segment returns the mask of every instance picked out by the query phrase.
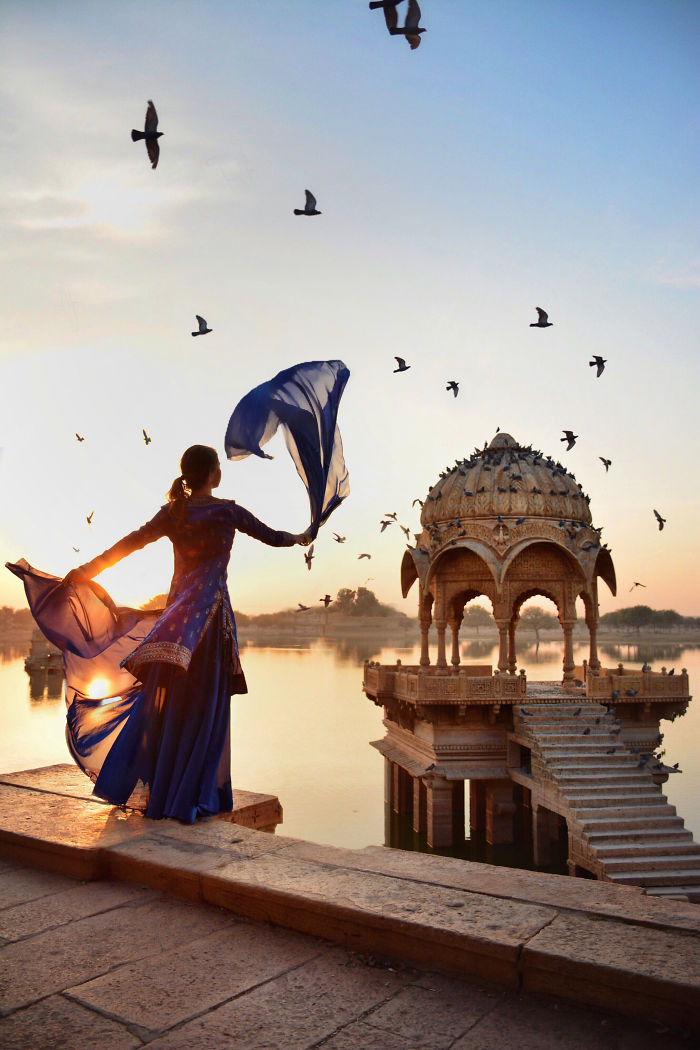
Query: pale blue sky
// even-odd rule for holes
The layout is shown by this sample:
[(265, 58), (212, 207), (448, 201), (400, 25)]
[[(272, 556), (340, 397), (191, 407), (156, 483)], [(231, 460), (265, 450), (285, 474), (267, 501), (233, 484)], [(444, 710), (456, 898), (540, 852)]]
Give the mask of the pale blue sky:
[[(307, 601), (370, 577), (380, 597), (412, 612), (415, 600), (402, 601), (397, 580), (404, 536), (377, 524), (386, 510), (418, 529), (414, 496), (423, 496), (442, 468), (492, 437), (497, 425), (568, 464), (591, 497), (594, 523), (603, 526), (618, 571), (619, 599), (601, 594), (603, 611), (629, 603), (632, 580), (645, 580), (647, 603), (698, 614), (697, 364), (700, 275), (698, 164), (700, 6), (691, 2), (423, 2), (423, 45), (413, 53), (362, 0), (314, 2), (6, 3), (0, 9), (3, 286), (0, 555), (58, 573), (97, 553), (156, 512), (188, 443), (222, 444), (229, 413), (246, 390), (298, 360), (341, 357), (352, 370), (340, 419), (353, 492), (320, 536), (313, 572), (308, 574), (300, 551), (269, 551), (242, 537), (234, 549), (230, 579), (234, 606), (255, 612)], [(276, 526), (300, 531), (308, 520), (305, 494), (281, 443), (274, 463), (227, 464), (221, 490)], [(165, 542), (100, 578), (121, 602), (136, 602), (168, 587), (170, 555)], [(142, 125), (147, 98), (155, 100), (164, 136), (155, 173), (128, 131)], [(9, 573), (0, 575), (0, 603), (22, 604), (21, 586)], [(317, 194), (320, 218), (295, 219), (306, 186)], [(204, 314), (214, 331), (204, 339), (191, 340), (195, 312)], [(537, 304), (550, 311), (553, 329), (530, 330)], [(558, 442), (565, 426), (581, 436), (570, 454)], [(600, 381), (587, 363), (594, 352), (610, 362)], [(393, 376), (394, 353), (412, 363), (406, 375)], [(669, 519), (663, 534), (655, 528), (653, 506)], [(456, 401), (444, 386), (453, 377), (462, 385)], [(343, 548), (331, 542), (333, 529), (349, 537)], [(607, 476), (597, 456), (614, 460)], [(144, 447), (141, 426), (154, 438)]]

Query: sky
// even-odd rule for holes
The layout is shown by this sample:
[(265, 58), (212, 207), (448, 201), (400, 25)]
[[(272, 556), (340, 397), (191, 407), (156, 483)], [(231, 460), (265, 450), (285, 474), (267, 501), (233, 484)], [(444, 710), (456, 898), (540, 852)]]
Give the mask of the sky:
[[(402, 600), (398, 575), (405, 541), (397, 526), (380, 533), (379, 521), (390, 510), (414, 532), (422, 498), (444, 468), (503, 430), (561, 460), (582, 483), (617, 569), (618, 597), (600, 588), (602, 613), (637, 602), (698, 616), (698, 305), (700, 294), (698, 167), (700, 6), (690, 0), (529, 0), (423, 0), (423, 43), (413, 53), (362, 0), (44, 2), (5, 0), (0, 8), (2, 330), (0, 340), (0, 555), (61, 576), (153, 517), (192, 442), (222, 447), (229, 414), (246, 391), (298, 361), (341, 358), (351, 370), (339, 417), (352, 493), (320, 532), (310, 573), (301, 548), (274, 550), (237, 536), (228, 577), (234, 607), (253, 614), (314, 602), (326, 592), (366, 584), (383, 600), (413, 615), (417, 595)], [(268, 447), (275, 459), (224, 463), (220, 495), (235, 499), (273, 527), (299, 532), (309, 523), (307, 497), (279, 434)], [(103, 574), (99, 580), (120, 604), (137, 604), (169, 588), (173, 551), (164, 539)], [(148, 98), (160, 116), (161, 160), (155, 172), (129, 130), (142, 127)], [(21, 582), (7, 572), (0, 573), (0, 604), (25, 605)], [(293, 216), (310, 188), (323, 215), (310, 219)], [(536, 305), (548, 310), (553, 327), (532, 330)], [(196, 312), (208, 319), (212, 334), (192, 340)], [(558, 442), (565, 427), (581, 436), (570, 453)], [(600, 380), (587, 364), (593, 353), (609, 360)], [(457, 399), (444, 388), (452, 378), (461, 384)], [(412, 367), (395, 376), (397, 353)], [(652, 508), (668, 519), (660, 533)], [(598, 456), (613, 460), (606, 475)]]

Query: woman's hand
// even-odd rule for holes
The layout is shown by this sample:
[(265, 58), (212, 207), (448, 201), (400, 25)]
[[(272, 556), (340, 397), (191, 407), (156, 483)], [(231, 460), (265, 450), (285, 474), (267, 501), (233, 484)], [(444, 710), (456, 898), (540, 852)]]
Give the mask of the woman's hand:
[(310, 526), (305, 532), (297, 535), (295, 541), (297, 545), (307, 546), (312, 543), (318, 530)]

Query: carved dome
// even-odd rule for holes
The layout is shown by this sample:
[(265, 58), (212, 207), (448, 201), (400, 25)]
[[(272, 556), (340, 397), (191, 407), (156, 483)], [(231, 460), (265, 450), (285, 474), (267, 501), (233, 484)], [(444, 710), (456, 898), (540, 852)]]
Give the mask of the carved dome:
[(511, 519), (552, 519), (590, 526), (592, 520), (589, 505), (589, 500), (576, 480), (561, 464), (531, 446), (522, 447), (507, 433), (497, 433), (490, 445), (442, 472), (427, 496), (421, 514), (421, 524), (429, 530), (434, 523), (494, 518)]

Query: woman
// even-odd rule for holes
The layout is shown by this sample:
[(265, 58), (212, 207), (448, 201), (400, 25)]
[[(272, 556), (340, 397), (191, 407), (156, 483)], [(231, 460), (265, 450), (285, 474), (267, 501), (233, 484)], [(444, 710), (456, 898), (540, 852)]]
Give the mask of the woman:
[[(231, 694), (248, 691), (239, 661), (234, 619), (226, 584), (226, 572), (235, 531), (240, 530), (271, 546), (308, 545), (313, 530), (297, 535), (271, 529), (233, 501), (218, 499), (211, 494), (222, 478), (216, 450), (196, 444), (185, 451), (180, 464), (181, 474), (172, 484), (167, 503), (152, 520), (91, 561), (70, 572), (61, 583), (21, 563), (11, 568), (24, 578), (29, 603), (41, 627), (64, 651), (67, 698), (67, 740), (75, 760), (95, 782), (94, 793), (112, 804), (135, 804), (153, 818), (169, 817), (192, 823), (199, 817), (232, 810), (229, 732)], [(117, 608), (92, 578), (130, 554), (166, 535), (174, 546), (174, 574), (165, 610), (151, 613)]]

